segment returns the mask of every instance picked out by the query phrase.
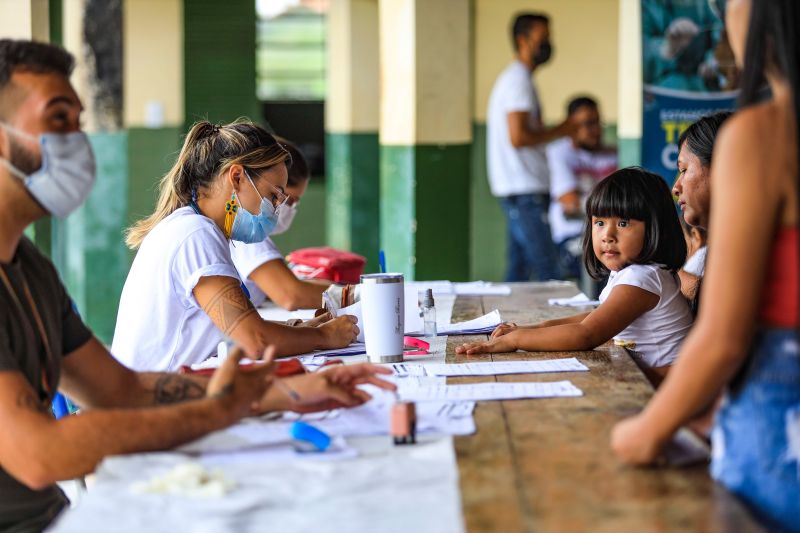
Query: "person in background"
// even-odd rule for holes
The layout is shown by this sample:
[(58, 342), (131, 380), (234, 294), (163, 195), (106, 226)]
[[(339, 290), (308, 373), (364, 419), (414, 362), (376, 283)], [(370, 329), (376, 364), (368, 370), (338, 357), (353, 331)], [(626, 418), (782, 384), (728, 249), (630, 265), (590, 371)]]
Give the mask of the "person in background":
[(252, 122), (241, 120), (230, 124), (216, 125), (203, 120), (192, 126), (174, 165), (162, 180), (159, 200), (155, 212), (128, 229), (127, 244), (138, 250), (122, 292), (111, 353), (122, 362), (136, 370), (168, 370), (202, 362), (216, 353), (218, 344), (228, 337), (241, 345), (249, 356), (257, 356), (269, 345), (274, 345), (278, 356), (296, 355), (319, 349), (339, 348), (349, 345), (357, 337), (356, 317), (323, 315), (298, 327), (262, 320), (246, 295), (230, 254), (230, 240), (253, 244), (263, 241), (273, 229), (289, 198), (285, 193), (291, 161), (288, 152), (265, 130)]
[(547, 214), (549, 203), (549, 174), (545, 150), (546, 143), (566, 135), (572, 135), (574, 128), (569, 118), (554, 128), (544, 127), (540, 100), (531, 75), (550, 60), (552, 49), (548, 16), (536, 13), (523, 13), (515, 18), (512, 28), (512, 40), (516, 58), (498, 77), (490, 95), (487, 116), (487, 157), (489, 184), (493, 195), (499, 198), (507, 220), (508, 250), (506, 281), (546, 280), (559, 278), (557, 254), (551, 235)]
[(600, 306), (593, 311), (532, 325), (502, 324), (496, 328), (490, 341), (463, 344), (456, 349), (457, 353), (471, 354), (512, 352), (521, 349), (529, 351), (559, 351), (590, 350), (610, 340), (627, 349), (651, 381), (658, 384), (675, 360), (680, 346), (692, 324), (692, 317), (686, 300), (682, 297), (676, 272), (685, 261), (686, 248), (670, 191), (662, 177), (639, 168), (631, 167), (618, 170), (599, 183), (587, 199), (587, 216), (584, 241), (584, 264), (589, 274), (597, 281), (608, 275), (608, 283), (599, 296)]
[[(355, 385), (369, 382), (393, 391), (394, 386), (375, 377), (388, 371), (369, 365), (341, 365), (330, 370), (286, 379), (283, 384), (301, 398), (295, 401), (274, 384), (270, 351), (246, 373), (237, 368), (243, 353), (237, 349), (211, 378), (163, 373), (136, 373), (119, 364), (83, 323), (53, 265), (24, 235), (25, 228), (50, 214), (63, 219), (79, 207), (90, 193), (96, 174), (93, 151), (86, 135), (80, 129), (81, 102), (68, 79), (75, 63), (71, 55), (58, 47), (35, 42), (0, 39), (0, 325), (0, 481), (0, 531), (43, 531), (69, 503), (55, 482), (90, 474), (106, 456), (169, 449), (228, 426), (249, 415), (287, 409), (307, 411), (331, 408), (331, 404), (357, 406), (369, 399)], [(67, 394), (81, 406), (82, 414), (55, 420), (49, 408), (57, 390)]]
[(550, 192), (551, 198), (549, 217), (553, 240), (558, 247), (562, 278), (580, 279), (583, 234), (585, 213), (583, 205), (594, 185), (617, 169), (618, 163), (616, 148), (604, 146), (602, 142), (602, 125), (597, 101), (589, 97), (583, 96), (572, 99), (567, 106), (567, 115), (575, 127), (572, 135), (553, 142), (547, 148), (547, 157), (550, 173)]
[[(642, 412), (615, 425), (611, 435), (611, 447), (622, 461), (636, 465), (655, 463), (663, 447), (680, 427), (708, 408), (724, 390), (724, 397), (712, 430), (712, 477), (757, 512), (767, 530), (800, 531), (800, 452), (800, 233), (800, 136), (797, 131), (800, 120), (800, 9), (796, 0), (728, 0), (725, 21), (737, 64), (742, 66), (741, 110), (728, 120), (717, 139), (711, 171), (711, 209), (708, 260), (703, 285), (703, 300), (696, 324), (682, 348), (677, 364)], [(770, 90), (765, 96), (765, 81)]]
[[(231, 241), (230, 250), (231, 256), (238, 272), (248, 290), (251, 300), (255, 306), (259, 306), (268, 298), (279, 306), (289, 310), (316, 308), (321, 307), (322, 293), (332, 285), (324, 280), (299, 280), (287, 266), (282, 254), (269, 236), (264, 241), (250, 244)], [(288, 198), (286, 204), (279, 214), (277, 223), (270, 236), (285, 233), (290, 227), (299, 207), (301, 200), (307, 189), (310, 178), (309, 168), (305, 158), (295, 144), (277, 137), (278, 142), (289, 152), (292, 161), (285, 191)]]
[(721, 126), (733, 113), (724, 111), (702, 117), (686, 129), (678, 139), (679, 153), (677, 162), (678, 176), (673, 186), (673, 193), (678, 199), (678, 203), (683, 215), (684, 226), (689, 252), (687, 261), (680, 272), (682, 292), (689, 301), (694, 313), (698, 312), (700, 287), (705, 270), (706, 251), (706, 236), (710, 215), (711, 194), (710, 189), (710, 173), (714, 144)]

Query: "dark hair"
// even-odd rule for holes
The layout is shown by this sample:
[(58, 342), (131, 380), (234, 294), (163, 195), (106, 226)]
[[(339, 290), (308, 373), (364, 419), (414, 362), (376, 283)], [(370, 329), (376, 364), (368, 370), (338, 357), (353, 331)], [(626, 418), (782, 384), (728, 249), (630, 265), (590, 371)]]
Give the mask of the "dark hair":
[(74, 59), (72, 55), (62, 48), (44, 43), (26, 40), (0, 39), (0, 90), (5, 89), (15, 71), (27, 71), (37, 73), (57, 73), (69, 78), (74, 66)]
[(310, 179), (310, 170), (306, 158), (297, 146), (292, 142), (286, 139), (276, 135), (275, 138), (291, 156), (291, 164), (288, 168), (288, 186), (293, 187), (298, 185)]
[[(760, 0), (751, 3), (750, 16), (741, 81), (740, 104), (744, 107), (763, 100), (762, 90), (766, 80), (765, 73), (768, 66), (773, 65), (786, 79), (791, 89), (794, 109), (795, 127), (797, 133), (796, 160), (800, 168), (800, 37), (797, 32), (800, 27), (800, 3), (796, 0)], [(798, 187), (798, 199), (800, 199), (800, 187)], [(800, 181), (800, 175), (795, 177)]]
[(586, 201), (587, 220), (585, 225), (583, 245), (583, 257), (585, 268), (592, 278), (599, 280), (608, 275), (609, 271), (595, 255), (592, 243), (592, 217), (617, 217), (642, 221), (646, 224), (643, 247), (639, 255), (632, 262), (636, 264), (656, 264), (663, 265), (674, 274), (686, 261), (687, 248), (670, 190), (662, 177), (639, 167), (628, 167), (616, 171), (598, 183)]
[(512, 44), (516, 51), (518, 48), (517, 39), (520, 37), (527, 36), (528, 34), (535, 24), (549, 24), (549, 17), (542, 13), (537, 13), (529, 12), (527, 13), (521, 13), (516, 16), (513, 23), (511, 32)]
[(685, 143), (690, 152), (698, 158), (704, 167), (709, 167), (711, 166), (714, 143), (719, 130), (722, 125), (733, 113), (729, 111), (724, 111), (704, 116), (689, 126), (680, 136), (678, 142), (678, 148), (682, 147)]
[(567, 115), (569, 116), (576, 112), (579, 109), (583, 107), (589, 107), (594, 109), (598, 109), (598, 104), (596, 100), (591, 97), (587, 96), (580, 96), (574, 98), (568, 103), (567, 108)]

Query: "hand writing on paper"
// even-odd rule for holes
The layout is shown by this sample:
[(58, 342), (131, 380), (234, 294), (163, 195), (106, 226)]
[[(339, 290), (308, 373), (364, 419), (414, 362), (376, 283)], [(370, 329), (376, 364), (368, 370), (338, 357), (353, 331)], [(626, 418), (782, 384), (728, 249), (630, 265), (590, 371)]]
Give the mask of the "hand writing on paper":
[(611, 437), (611, 446), (614, 452), (622, 462), (634, 465), (644, 465), (656, 463), (663, 444), (657, 436), (655, 431), (647, 425), (645, 417), (640, 414), (621, 421), (613, 427)]
[(516, 323), (510, 322), (504, 322), (495, 328), (490, 337), (493, 339), (500, 337), (509, 333), (517, 329), (518, 327)]
[(310, 319), (297, 324), (301, 327), (317, 327), (322, 325), (329, 321), (334, 317), (328, 312), (326, 311)]
[(456, 353), (470, 355), (492, 353), (500, 353), (513, 352), (518, 349), (518, 344), (516, 339), (517, 335), (513, 331), (498, 337), (491, 339), (493, 340), (461, 344), (456, 349)]
[[(365, 363), (352, 365), (336, 365), (313, 373), (290, 377), (283, 379), (281, 389), (286, 388), (293, 392), (294, 398), (284, 397), (285, 404), (280, 407), (285, 410), (290, 410), (301, 413), (321, 411), (344, 407), (353, 407), (363, 404), (371, 399), (370, 395), (356, 386), (364, 384), (371, 384), (385, 390), (396, 391), (396, 385), (379, 378), (379, 374), (389, 375), (393, 372), (385, 367)], [(270, 406), (262, 404), (263, 410), (269, 410)]]
[(273, 373), (274, 348), (269, 346), (258, 361), (246, 367), (239, 364), (245, 353), (240, 347), (235, 347), (219, 368), (214, 373), (210, 379), (206, 388), (206, 397), (218, 399), (226, 410), (234, 420), (256, 413), (258, 409), (260, 400), (268, 391), (274, 379)]
[(330, 349), (335, 348), (343, 348), (356, 341), (359, 331), (357, 325), (357, 317), (350, 315), (343, 315), (327, 322), (318, 327), (323, 333), (325, 339), (324, 348)]

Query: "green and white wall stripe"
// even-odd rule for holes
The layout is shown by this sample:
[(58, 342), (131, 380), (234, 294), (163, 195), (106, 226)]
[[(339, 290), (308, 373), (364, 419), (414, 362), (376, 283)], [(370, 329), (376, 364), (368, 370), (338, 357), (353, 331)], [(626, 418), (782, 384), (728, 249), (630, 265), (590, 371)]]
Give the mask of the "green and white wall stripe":
[(379, 154), (378, 131), (379, 124), (378, 19), (378, 0), (342, 0), (331, 3), (328, 18), (328, 92), (326, 100), (326, 231), (328, 244), (358, 253), (368, 258), (367, 271), (376, 271), (379, 246)]
[(470, 0), (448, 0), (429, 2), (422, 0), (380, 0), (380, 77), (381, 81), (380, 158), (380, 243), (386, 254), (388, 269), (405, 273), (411, 279), (442, 279), (463, 280), (469, 277), (470, 158), (472, 139), (471, 114), (471, 63), (470, 59), (471, 5)]
[(618, 130), (618, 144), (620, 166), (640, 165), (641, 161), (642, 115), (642, 97), (643, 93), (642, 76), (641, 0), (619, 0), (619, 62), (618, 89), (619, 107)]

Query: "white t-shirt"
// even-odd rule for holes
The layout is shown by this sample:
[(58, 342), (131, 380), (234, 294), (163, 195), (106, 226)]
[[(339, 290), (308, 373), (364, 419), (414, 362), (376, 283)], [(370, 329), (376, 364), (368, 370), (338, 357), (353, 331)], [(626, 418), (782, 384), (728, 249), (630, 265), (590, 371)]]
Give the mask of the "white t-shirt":
[(490, 96), (487, 114), (487, 162), (490, 187), (493, 194), (498, 197), (534, 193), (547, 193), (549, 188), (549, 175), (544, 144), (517, 148), (511, 144), (507, 116), (510, 112), (529, 111), (529, 124), (534, 131), (543, 129), (541, 109), (537, 93), (528, 68), (516, 59), (500, 75), (495, 83)]
[(567, 218), (558, 198), (572, 191), (578, 191), (582, 206), (595, 185), (618, 167), (616, 151), (603, 150), (594, 152), (575, 147), (570, 138), (564, 137), (547, 146), (547, 156), (550, 172), (550, 187), (551, 201), (549, 213), (550, 224), (554, 242), (558, 244), (565, 240), (582, 234), (584, 226), (584, 218)]
[(265, 263), (275, 260), (279, 260), (283, 261), (283, 256), (280, 251), (271, 239), (268, 237), (263, 241), (258, 243), (248, 244), (230, 241), (230, 253), (235, 266), (239, 274), (250, 294), (250, 298), (255, 306), (259, 306), (266, 301), (266, 295), (249, 277), (252, 272)]
[(611, 272), (608, 283), (599, 296), (600, 303), (605, 302), (616, 285), (629, 285), (638, 287), (659, 296), (659, 301), (656, 307), (640, 316), (614, 338), (615, 342), (631, 350), (634, 356), (648, 367), (660, 367), (672, 364), (678, 354), (681, 343), (690, 330), (693, 319), (687, 302), (680, 292), (680, 285), (677, 276), (656, 265), (644, 265), (632, 264), (617, 272)]
[(158, 371), (175, 370), (182, 365), (199, 363), (216, 353), (217, 346), (224, 338), (222, 333), (198, 304), (192, 292), (200, 278), (207, 276), (227, 276), (239, 279), (231, 258), (227, 240), (212, 220), (196, 213), (191, 207), (184, 207), (177, 210), (163, 220), (145, 237), (134, 260), (122, 292), (111, 353), (125, 365), (138, 371)]
[(686, 262), (683, 268), (683, 270), (689, 274), (700, 277), (704, 277), (704, 270), (706, 261), (707, 247), (703, 246), (696, 251)]

